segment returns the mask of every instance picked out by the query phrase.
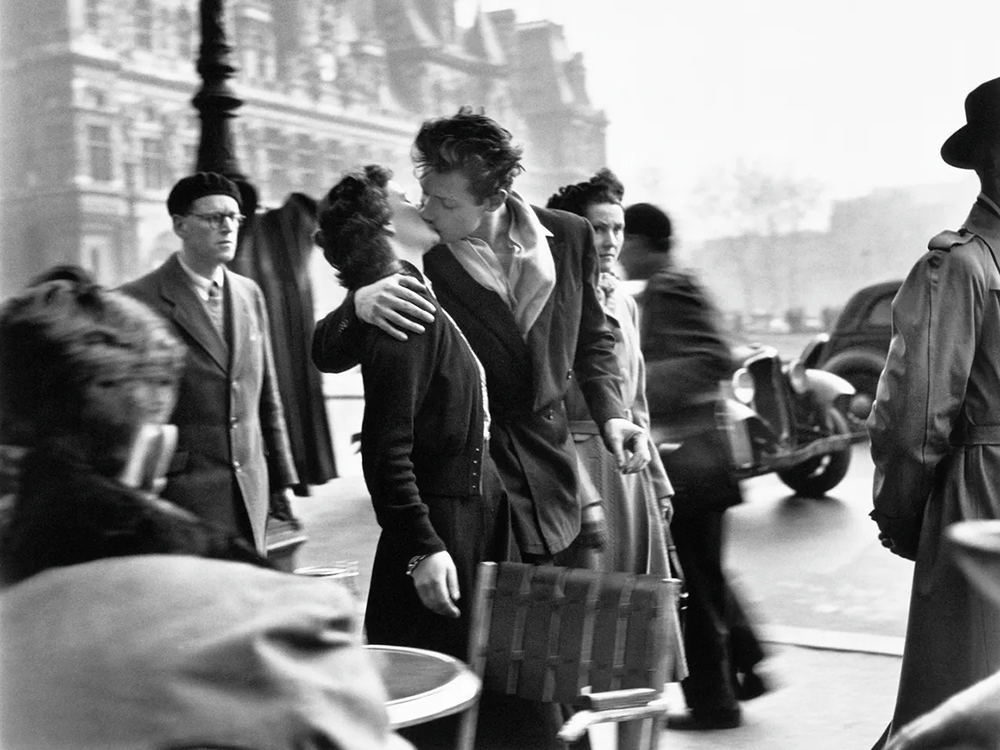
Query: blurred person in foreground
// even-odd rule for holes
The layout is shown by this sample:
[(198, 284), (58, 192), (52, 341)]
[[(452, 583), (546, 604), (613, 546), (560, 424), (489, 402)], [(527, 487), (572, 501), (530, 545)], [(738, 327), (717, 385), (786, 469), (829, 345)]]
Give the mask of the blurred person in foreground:
[(96, 286), (83, 271), (45, 278), (0, 306), (0, 434), (23, 448), (11, 519), (0, 545), (0, 558), (6, 586), (0, 593), (0, 746), (14, 750), (101, 750), (142, 747), (345, 748), (361, 750), (408, 746), (388, 728), (382, 683), (360, 647), (356, 608), (349, 593), (338, 583), (277, 572), (247, 544), (156, 495), (158, 467), (169, 458), (169, 446), (148, 440), (171, 411), (184, 350), (160, 318), (132, 297)]
[(219, 173), (203, 172), (178, 180), (165, 201), (183, 248), (150, 273), (122, 286), (122, 290), (149, 305), (169, 321), (176, 336), (188, 346), (172, 421), (178, 428), (177, 450), (168, 473), (164, 497), (250, 542), (261, 554), (265, 554), (267, 522), (272, 506), (278, 514), (290, 512), (290, 487), (298, 484), (279, 395), (264, 295), (254, 281), (226, 269), (235, 254), (238, 230), (242, 222), (240, 191), (234, 183)]
[(172, 429), (160, 427), (170, 418), (185, 349), (155, 312), (127, 295), (97, 286), (86, 273), (61, 267), (0, 307), (0, 435), (4, 444), (19, 447), (24, 454), (18, 463), (16, 486), (0, 537), (0, 582), (13, 584), (47, 569), (106, 557), (153, 553), (195, 554), (267, 565), (249, 545), (155, 495), (162, 486), (162, 472), (170, 458)]
[(718, 314), (707, 293), (690, 273), (680, 270), (674, 262), (672, 223), (664, 211), (648, 203), (629, 205), (624, 213), (625, 235), (620, 261), (628, 278), (648, 280), (640, 300), (641, 318), (639, 338), (646, 365), (646, 392), (653, 432), (680, 448), (661, 457), (674, 488), (672, 531), (689, 596), (684, 641), (689, 674), (681, 683), (689, 713), (668, 720), (669, 729), (731, 729), (741, 723), (740, 699), (754, 698), (766, 689), (755, 667), (765, 654), (723, 570), (724, 512), (743, 500), (739, 484), (732, 472), (728, 450), (715, 418), (720, 399), (720, 382), (731, 373), (731, 352), (718, 323)]
[[(367, 323), (358, 353), (366, 398), (361, 434), (361, 451), (365, 478), (381, 531), (377, 546), (364, 618), (369, 643), (426, 648), (467, 660), (473, 586), (479, 562), (506, 560), (510, 533), (508, 502), (488, 449), (490, 420), (483, 369), (462, 333), (427, 290), (422, 294), (435, 307), (435, 318), (423, 335), (402, 341)], [(321, 201), (316, 241), (344, 287), (351, 291), (398, 272), (422, 280), (423, 254), (439, 240), (385, 169), (372, 165), (344, 176)], [(420, 748), (453, 747), (458, 731), (457, 716), (402, 731)], [(313, 350), (321, 362), (327, 336), (336, 336), (337, 315), (331, 314), (316, 325)], [(479, 733), (489, 731), (489, 711)]]
[[(601, 441), (598, 427), (591, 418), (581, 391), (574, 382), (567, 395), (567, 410), (583, 477), (590, 483), (603, 510), (603, 527), (595, 544), (595, 564), (598, 569), (670, 575), (665, 528), (672, 511), (670, 500), (673, 491), (658, 453), (651, 444), (651, 462), (642, 472), (622, 474)], [(623, 400), (634, 422), (648, 431), (649, 419), (646, 397), (645, 366), (639, 344), (639, 321), (637, 303), (619, 284), (618, 261), (624, 235), (623, 185), (609, 169), (603, 169), (587, 181), (565, 186), (547, 200), (547, 208), (567, 211), (586, 218), (592, 227), (600, 265), (599, 287), (601, 304), (615, 338), (615, 351), (622, 377)], [(588, 508), (584, 505), (585, 521)]]
[(900, 681), (892, 720), (876, 749), (900, 727), (941, 703), (948, 697), (1000, 670), (1000, 610), (974, 589), (943, 549), (945, 528), (956, 521), (1000, 518), (1000, 345), (1000, 265), (1000, 78), (983, 83), (969, 94), (965, 102), (967, 123), (944, 142), (940, 153), (947, 165), (976, 171), (982, 189), (961, 229), (937, 234), (904, 281), (892, 304), (892, 340), (868, 424), (875, 470), (872, 518), (877, 522), (882, 545), (915, 564)]
[[(424, 258), (424, 270), (442, 307), (457, 324), (485, 369), (492, 420), (490, 450), (510, 500), (514, 538), (522, 560), (537, 563), (552, 563), (578, 537), (581, 517), (575, 454), (564, 403), (569, 384), (576, 379), (608, 450), (614, 454), (619, 470), (629, 473), (641, 470), (649, 461), (648, 434), (624, 416), (613, 338), (598, 299), (598, 261), (589, 224), (575, 215), (530, 206), (513, 188), (513, 180), (521, 171), (521, 148), (513, 144), (511, 133), (488, 117), (463, 107), (456, 115), (423, 122), (414, 143), (413, 156), (423, 193), (421, 214), (442, 239)], [(314, 361), (322, 371), (341, 371), (358, 363), (357, 337), (365, 335), (361, 323), (374, 324), (399, 339), (424, 332), (437, 312), (413, 276), (397, 274), (357, 289), (334, 314), (338, 336), (326, 339), (323, 351), (314, 351)]]

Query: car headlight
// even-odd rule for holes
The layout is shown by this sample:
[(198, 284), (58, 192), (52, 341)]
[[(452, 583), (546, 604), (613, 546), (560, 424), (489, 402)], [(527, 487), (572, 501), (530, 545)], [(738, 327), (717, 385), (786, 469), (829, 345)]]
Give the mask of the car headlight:
[(807, 384), (806, 369), (804, 364), (801, 359), (797, 359), (788, 366), (787, 375), (789, 383), (794, 392), (800, 395), (806, 393)]
[(755, 387), (753, 378), (749, 371), (741, 366), (734, 374), (732, 378), (732, 389), (734, 398), (741, 403), (748, 405), (752, 403), (755, 393)]

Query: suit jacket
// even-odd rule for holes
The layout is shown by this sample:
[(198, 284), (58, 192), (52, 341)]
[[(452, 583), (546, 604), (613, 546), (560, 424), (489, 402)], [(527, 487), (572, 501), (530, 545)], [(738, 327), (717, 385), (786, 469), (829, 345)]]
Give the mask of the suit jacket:
[(267, 311), (261, 290), (253, 281), (227, 270), (224, 288), (227, 330), (231, 331), (229, 346), (211, 322), (176, 254), (153, 271), (121, 289), (151, 306), (169, 320), (189, 350), (172, 421), (178, 428), (178, 444), (163, 497), (226, 529), (250, 538), (260, 553), (265, 552), (270, 490), (281, 490), (298, 482), (289, 445), (269, 337)]
[[(579, 533), (580, 521), (575, 452), (563, 401), (573, 377), (577, 379), (595, 423), (602, 425), (607, 419), (625, 416), (613, 338), (598, 297), (598, 258), (589, 224), (581, 217), (565, 212), (532, 207), (542, 224), (553, 234), (548, 239), (556, 269), (556, 286), (525, 341), (521, 336), (510, 308), (500, 296), (475, 282), (443, 244), (436, 247), (424, 256), (425, 272), (442, 307), (453, 317), (485, 368), (492, 419), (490, 450), (510, 498), (515, 538), (522, 552), (548, 556), (566, 548)], [(355, 319), (351, 297), (330, 319), (329, 329), (338, 333), (313, 346), (314, 362), (323, 371), (341, 371), (357, 363), (362, 329)]]

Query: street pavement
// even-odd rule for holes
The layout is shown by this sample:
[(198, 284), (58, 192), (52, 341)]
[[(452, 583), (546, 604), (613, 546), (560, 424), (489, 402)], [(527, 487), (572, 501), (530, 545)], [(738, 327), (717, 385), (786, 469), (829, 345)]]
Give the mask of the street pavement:
[[(890, 635), (847, 633), (821, 629), (772, 626), (761, 627), (770, 652), (762, 671), (774, 690), (743, 705), (744, 724), (736, 729), (705, 732), (666, 730), (661, 746), (669, 750), (699, 750), (703, 748), (731, 748), (735, 750), (868, 750), (879, 736), (891, 714), (899, 671), (901, 639)], [(343, 560), (359, 562), (358, 586), (362, 599), (367, 595), (371, 562), (379, 532), (357, 464), (343, 452), (337, 455), (343, 477), (316, 488), (309, 498), (296, 498), (294, 506), (309, 538), (296, 557), (297, 566), (330, 565)], [(595, 750), (614, 747), (612, 732), (603, 727), (591, 734)], [(678, 685), (669, 685), (668, 694), (674, 711), (684, 709)]]

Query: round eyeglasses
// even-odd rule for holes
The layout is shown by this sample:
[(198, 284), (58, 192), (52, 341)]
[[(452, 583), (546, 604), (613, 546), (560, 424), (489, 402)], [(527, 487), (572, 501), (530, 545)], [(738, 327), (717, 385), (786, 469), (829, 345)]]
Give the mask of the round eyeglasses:
[(187, 215), (196, 217), (217, 228), (223, 228), (227, 222), (234, 222), (237, 227), (241, 226), (247, 218), (241, 214), (237, 214), (224, 212), (202, 213), (192, 213)]

